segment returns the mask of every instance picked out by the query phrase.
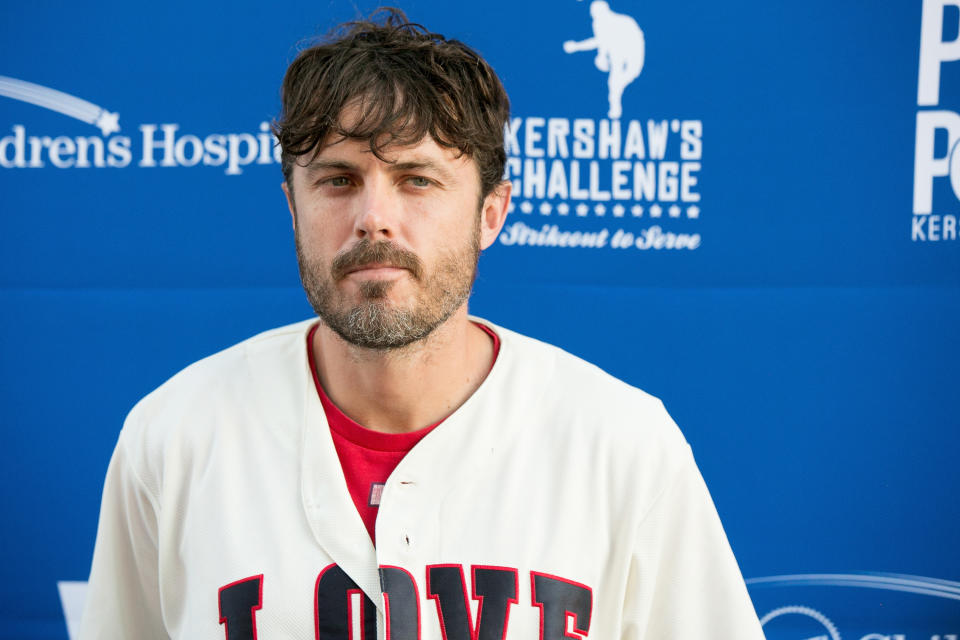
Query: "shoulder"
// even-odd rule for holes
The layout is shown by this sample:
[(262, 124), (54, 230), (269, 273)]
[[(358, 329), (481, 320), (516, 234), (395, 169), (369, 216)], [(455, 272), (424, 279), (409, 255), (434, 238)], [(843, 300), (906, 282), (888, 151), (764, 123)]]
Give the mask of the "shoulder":
[(493, 419), (497, 442), (509, 444), (526, 463), (536, 466), (540, 477), (562, 482), (571, 477), (582, 494), (605, 496), (612, 512), (635, 523), (668, 487), (695, 468), (690, 448), (680, 430), (659, 399), (610, 375), (598, 367), (557, 347), (496, 326), (490, 326), (501, 338), (501, 353), (490, 376), (492, 384), (484, 403), (484, 415)]
[(306, 352), (306, 335), (315, 318), (264, 332), (187, 366), (138, 402), (129, 413), (122, 429), (118, 446), (124, 448), (128, 457), (135, 466), (159, 473), (160, 457), (172, 447), (200, 446), (211, 441), (216, 429), (240, 429), (260, 417), (270, 416), (273, 422), (282, 421), (284, 414), (292, 414), (302, 402), (302, 390), (310, 375)]
[(291, 358), (303, 358), (306, 352), (305, 337), (313, 321), (310, 320), (266, 331), (191, 364), (176, 374), (138, 402), (130, 415), (142, 419), (151, 419), (161, 414), (199, 405), (206, 405), (222, 396), (245, 391), (250, 387), (282, 372), (291, 364)]
[(588, 436), (626, 443), (639, 443), (685, 454), (688, 449), (685, 439), (659, 399), (644, 391), (616, 378), (598, 367), (558, 347), (486, 322), (479, 319), (501, 336), (501, 359), (495, 367), (503, 365), (502, 377), (508, 380), (508, 389), (500, 389), (501, 394), (527, 405), (534, 405), (553, 420), (553, 429), (568, 429), (574, 432), (562, 434), (574, 438), (577, 432), (586, 431)]

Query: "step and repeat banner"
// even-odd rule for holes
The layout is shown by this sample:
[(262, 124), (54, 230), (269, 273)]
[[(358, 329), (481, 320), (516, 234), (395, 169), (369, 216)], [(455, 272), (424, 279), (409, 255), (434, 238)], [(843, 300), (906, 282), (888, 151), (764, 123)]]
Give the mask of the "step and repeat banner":
[[(960, 241), (960, 0), (916, 0), (882, 3), (621, 0), (460, 3), (412, 0), (400, 3), (414, 21), (476, 47), (500, 74), (513, 102), (505, 138), (514, 197), (503, 233), (481, 259), (471, 311), (497, 323), (561, 346), (662, 399), (694, 448), (769, 639), (956, 640), (960, 637)], [(0, 551), (0, 638), (69, 638), (91, 559), (104, 472), (125, 414), (137, 400), (185, 365), (263, 330), (312, 315), (299, 284), (292, 235), (270, 123), (278, 112), (281, 75), (306, 40), (376, 7), (372, 2), (292, 2), (284, 3), (6, 3), (0, 45), (0, 506), (4, 515)]]

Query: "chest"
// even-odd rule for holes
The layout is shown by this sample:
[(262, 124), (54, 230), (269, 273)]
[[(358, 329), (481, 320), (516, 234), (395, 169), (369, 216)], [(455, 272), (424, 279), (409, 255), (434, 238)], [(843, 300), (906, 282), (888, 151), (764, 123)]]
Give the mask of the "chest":
[(616, 518), (585, 489), (535, 463), (519, 464), (507, 458), (496, 463), (462, 463), (457, 473), (436, 474), (415, 464), (398, 467), (384, 487), (376, 527), (378, 545), (374, 548), (346, 488), (337, 460), (314, 454), (306, 463), (297, 450), (231, 450), (227, 446), (181, 480), (182, 486), (169, 485), (161, 526), (161, 580), (165, 619), (173, 637), (238, 640), (341, 639), (506, 640), (617, 637), (604, 629), (622, 604), (626, 578), (626, 546), (617, 543)]

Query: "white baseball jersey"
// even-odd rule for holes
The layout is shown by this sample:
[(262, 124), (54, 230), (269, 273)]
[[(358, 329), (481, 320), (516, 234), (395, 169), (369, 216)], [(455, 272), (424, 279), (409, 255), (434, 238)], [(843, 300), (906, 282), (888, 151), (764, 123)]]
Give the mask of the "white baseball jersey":
[(489, 324), (502, 340), (499, 356), (485, 381), (468, 400), (408, 453), (388, 480), (382, 494), (374, 548), (350, 496), (308, 365), (306, 335), (313, 320), (266, 332), (188, 367), (141, 401), (125, 422), (107, 476), (81, 639), (372, 640), (563, 640), (763, 639), (763, 635), (717, 515), (685, 440), (658, 400), (556, 348)]

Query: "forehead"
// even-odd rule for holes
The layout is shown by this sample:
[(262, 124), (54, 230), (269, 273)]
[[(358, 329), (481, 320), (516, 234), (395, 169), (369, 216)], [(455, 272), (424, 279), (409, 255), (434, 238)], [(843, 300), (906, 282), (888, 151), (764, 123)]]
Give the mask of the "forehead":
[[(318, 157), (343, 153), (366, 153), (388, 163), (407, 160), (411, 156), (425, 157), (451, 166), (472, 165), (472, 159), (455, 148), (438, 144), (422, 123), (408, 121), (396, 110), (404, 105), (403, 95), (397, 96), (398, 104), (394, 104), (392, 109), (384, 111), (378, 101), (367, 95), (360, 95), (348, 101), (338, 115), (337, 122), (321, 145)], [(404, 123), (395, 129), (388, 129), (384, 126), (392, 120)], [(399, 143), (389, 143), (392, 136)]]
[(348, 156), (355, 160), (362, 160), (366, 162), (380, 162), (386, 164), (406, 163), (414, 159), (428, 160), (433, 163), (443, 165), (453, 170), (463, 167), (468, 168), (473, 162), (470, 157), (456, 149), (440, 145), (428, 135), (416, 142), (408, 144), (389, 144), (377, 147), (375, 153), (369, 140), (344, 137), (332, 134), (325, 140), (315, 158), (328, 159), (334, 157)]

